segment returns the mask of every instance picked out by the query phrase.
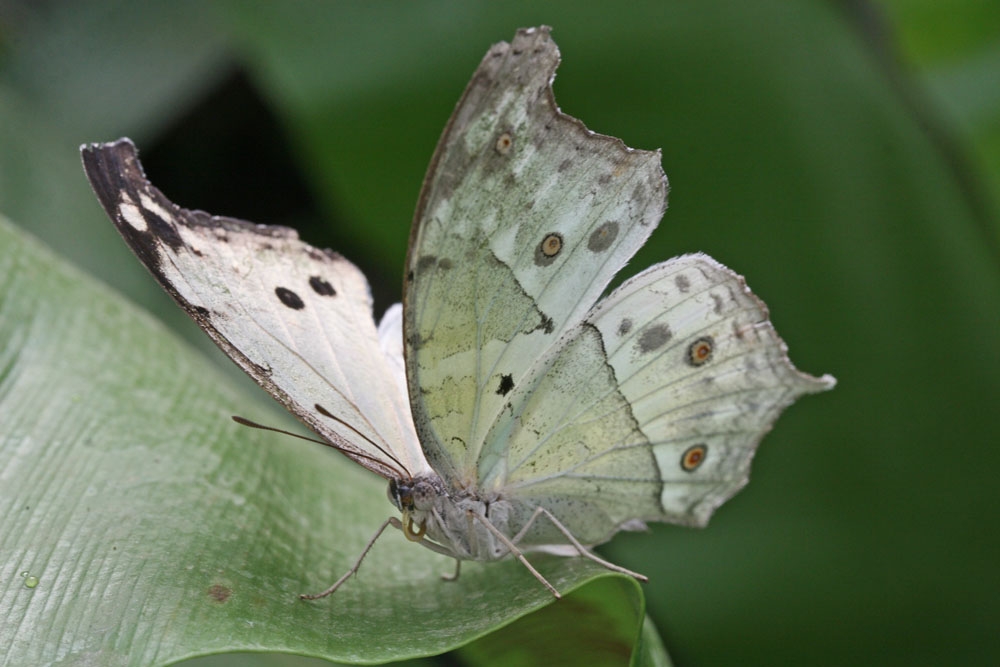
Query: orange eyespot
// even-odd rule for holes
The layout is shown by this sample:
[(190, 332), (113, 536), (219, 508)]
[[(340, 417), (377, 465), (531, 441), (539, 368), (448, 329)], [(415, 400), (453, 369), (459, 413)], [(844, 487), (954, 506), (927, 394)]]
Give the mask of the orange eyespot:
[(710, 360), (714, 349), (714, 342), (712, 338), (706, 336), (696, 340), (689, 346), (687, 358), (689, 364), (693, 366), (699, 366)]
[(549, 233), (543, 240), (540, 246), (540, 250), (545, 257), (551, 258), (556, 256), (561, 251), (563, 243), (562, 237), (556, 233)]
[(511, 135), (505, 131), (497, 140), (495, 147), (496, 151), (501, 155), (506, 155), (512, 146), (513, 141)]
[(698, 444), (689, 448), (682, 454), (681, 461), (681, 468), (686, 472), (692, 472), (698, 468), (703, 462), (707, 456), (707, 445), (703, 444)]

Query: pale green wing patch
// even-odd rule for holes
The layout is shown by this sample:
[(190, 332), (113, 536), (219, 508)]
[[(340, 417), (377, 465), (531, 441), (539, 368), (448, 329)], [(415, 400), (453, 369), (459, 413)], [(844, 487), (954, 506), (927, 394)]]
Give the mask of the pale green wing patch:
[[(579, 539), (593, 543), (605, 540), (622, 524), (636, 518), (704, 526), (714, 509), (745, 485), (754, 451), (781, 411), (801, 395), (832, 388), (833, 377), (816, 378), (796, 370), (787, 357), (785, 346), (770, 323), (765, 305), (748, 290), (742, 277), (703, 254), (679, 257), (646, 270), (610, 294), (536, 369), (534, 379), (510, 398), (510, 416), (499, 421), (491, 434), (482, 466), (508, 497), (518, 500), (526, 513), (538, 504), (550, 508)], [(562, 542), (552, 528), (543, 523), (526, 538), (525, 544)]]
[(582, 318), (613, 277), (649, 236), (665, 209), (667, 187), (658, 152), (634, 151), (615, 138), (593, 134), (581, 122), (559, 112), (550, 87), (560, 55), (546, 28), (520, 30), (511, 44), (498, 43), (484, 57), (442, 137), (428, 172), (418, 208), (410, 248), (404, 306), (407, 369), (414, 420), (430, 463), (444, 476), (461, 485), (473, 485), (483, 441), (507, 400), (507, 395), (526, 379), (531, 364)]

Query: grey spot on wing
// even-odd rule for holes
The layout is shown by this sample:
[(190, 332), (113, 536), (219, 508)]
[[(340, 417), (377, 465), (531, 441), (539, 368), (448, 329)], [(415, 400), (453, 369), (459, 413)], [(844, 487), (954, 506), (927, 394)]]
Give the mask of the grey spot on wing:
[(682, 293), (686, 293), (690, 288), (690, 281), (684, 274), (680, 274), (675, 277), (675, 283), (677, 287)]
[(318, 294), (322, 296), (336, 296), (336, 291), (329, 282), (318, 276), (313, 276), (309, 278), (309, 283), (312, 289)]
[(602, 252), (608, 249), (618, 236), (619, 226), (617, 222), (611, 221), (607, 221), (594, 230), (589, 237), (587, 246), (590, 251), (595, 252)]
[[(434, 255), (422, 255), (417, 261), (416, 271), (421, 273), (425, 272), (429, 269), (439, 268), (445, 271), (452, 269), (455, 266), (452, 260), (446, 257), (440, 259)], [(408, 273), (408, 281), (413, 279)]]
[(639, 350), (643, 353), (647, 353), (658, 349), (668, 342), (672, 336), (668, 326), (664, 324), (656, 324), (646, 328), (640, 336), (637, 343)]
[(713, 300), (714, 304), (713, 311), (716, 315), (721, 315), (722, 312), (723, 302), (722, 298), (718, 295), (713, 293), (710, 295)]
[(617, 331), (619, 336), (623, 336), (627, 334), (632, 330), (633, 324), (632, 320), (628, 318), (624, 318), (620, 323)]
[(421, 272), (433, 267), (437, 264), (437, 257), (433, 255), (424, 255), (418, 258), (417, 265), (417, 271)]
[(570, 168), (573, 162), (569, 159), (565, 159), (559, 164), (557, 169), (560, 173), (564, 172)]
[(296, 293), (289, 289), (284, 287), (276, 287), (275, 293), (279, 300), (287, 307), (296, 310), (304, 309), (305, 305), (301, 298)]
[(514, 384), (513, 380), (512, 375), (506, 374), (502, 375), (500, 383), (496, 393), (500, 395), (506, 395), (514, 388)]

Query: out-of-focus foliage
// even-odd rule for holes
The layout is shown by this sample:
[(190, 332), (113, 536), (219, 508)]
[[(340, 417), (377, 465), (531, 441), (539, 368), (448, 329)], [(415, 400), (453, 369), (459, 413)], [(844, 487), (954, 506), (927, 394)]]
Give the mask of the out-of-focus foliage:
[[(995, 207), (1000, 198), (1000, 3), (990, 0), (879, 0), (888, 17), (888, 24), (895, 28), (895, 43), (904, 64), (932, 98), (931, 104), (941, 113), (942, 130), (955, 132), (963, 148), (971, 158), (967, 178), (973, 181), (972, 186), (986, 188), (987, 205)], [(1000, 226), (994, 226), (995, 232), (1000, 237)]]
[(372, 281), (380, 309), (398, 297), (409, 222), (432, 146), (486, 47), (526, 25), (551, 24), (564, 58), (554, 89), (561, 107), (595, 129), (642, 148), (661, 147), (673, 192), (665, 221), (626, 272), (686, 251), (704, 250), (743, 274), (766, 301), (800, 368), (837, 375), (838, 389), (794, 406), (763, 442), (749, 487), (721, 510), (705, 532), (658, 525), (647, 535), (619, 535), (604, 553), (650, 576), (646, 605), (672, 655), (684, 664), (995, 662), (999, 659), (996, 555), (999, 551), (995, 391), (1000, 384), (1000, 254), (997, 241), (1000, 145), (996, 4), (991, 2), (794, 2), (718, 0), (592, 5), (578, 2), (530, 3), (120, 2), (8, 3), (0, 18), (0, 209), (61, 253), (160, 316), (191, 340), (201, 339), (130, 256), (88, 191), (76, 154), (77, 144), (129, 135), (137, 141), (152, 179), (183, 206), (303, 228), (306, 239), (335, 248), (362, 265)]

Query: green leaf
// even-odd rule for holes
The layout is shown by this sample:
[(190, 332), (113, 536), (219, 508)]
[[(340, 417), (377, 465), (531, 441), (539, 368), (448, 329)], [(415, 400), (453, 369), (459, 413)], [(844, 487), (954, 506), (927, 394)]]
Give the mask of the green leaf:
[(230, 651), (290, 652), (342, 661), (378, 662), (439, 653), (470, 642), (541, 607), (551, 608), (568, 626), (583, 613), (589, 621), (578, 628), (589, 635), (613, 637), (617, 658), (626, 659), (636, 643), (644, 604), (637, 584), (580, 559), (536, 558), (539, 570), (563, 592), (578, 591), (557, 604), (519, 563), (467, 564), (458, 583), (443, 582), (438, 575), (450, 571), (451, 561), (411, 544), (393, 530), (375, 545), (357, 576), (331, 598), (314, 602), (299, 601), (297, 593), (321, 590), (343, 573), (390, 510), (383, 482), (329, 449), (241, 428), (228, 419), (234, 412), (270, 422), (279, 420), (271, 406), (234, 390), (214, 366), (121, 298), (65, 265), (27, 237), (0, 221), (0, 471), (0, 648), (0, 659), (10, 664), (40, 664), (60, 661), (99, 664), (164, 664), (187, 657)]

